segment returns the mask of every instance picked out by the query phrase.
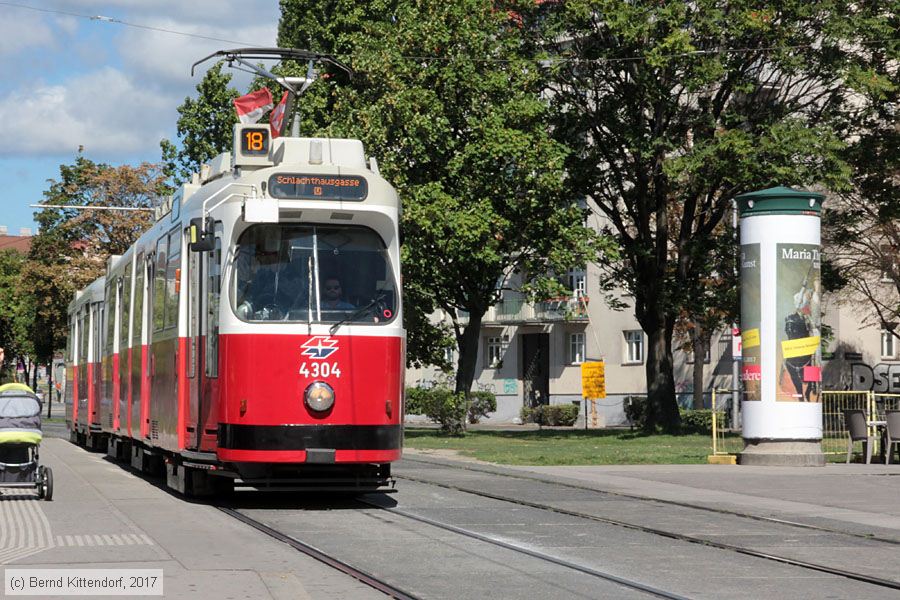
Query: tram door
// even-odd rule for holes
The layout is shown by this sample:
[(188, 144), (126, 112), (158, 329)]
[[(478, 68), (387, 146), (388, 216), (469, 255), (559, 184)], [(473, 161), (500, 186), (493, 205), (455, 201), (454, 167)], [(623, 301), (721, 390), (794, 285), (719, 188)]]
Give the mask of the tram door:
[(189, 315), (190, 355), (187, 369), (190, 383), (190, 406), (188, 430), (188, 447), (202, 451), (211, 451), (215, 449), (218, 430), (218, 415), (216, 400), (218, 395), (219, 337), (219, 315), (222, 280), (222, 264), (221, 223), (216, 223), (215, 248), (210, 252), (191, 252), (189, 262), (190, 300)]
[[(140, 412), (144, 375), (144, 366), (141, 358), (145, 355), (143, 342), (145, 299), (146, 263), (143, 252), (137, 255), (134, 268), (133, 299), (131, 314), (130, 341), (129, 347), (130, 351), (129, 358), (130, 372), (128, 432), (132, 438), (139, 438), (141, 430)], [(127, 269), (131, 268), (130, 264)]]
[(189, 407), (186, 426), (187, 430), (186, 445), (188, 449), (199, 449), (201, 440), (202, 428), (198, 425), (199, 417), (199, 403), (202, 391), (198, 371), (198, 354), (197, 349), (201, 342), (201, 305), (202, 293), (201, 286), (203, 281), (201, 268), (202, 262), (202, 253), (191, 251), (187, 260), (188, 276), (188, 314), (187, 375), (188, 381)]

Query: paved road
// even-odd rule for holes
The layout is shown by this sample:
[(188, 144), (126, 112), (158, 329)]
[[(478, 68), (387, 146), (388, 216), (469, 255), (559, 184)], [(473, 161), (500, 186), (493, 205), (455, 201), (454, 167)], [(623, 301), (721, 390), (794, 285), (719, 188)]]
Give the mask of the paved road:
[[(396, 509), (536, 552), (543, 552), (591, 569), (692, 598), (897, 598), (900, 593), (850, 579), (531, 506), (511, 504), (504, 497), (725, 542), (892, 579), (900, 557), (900, 466), (834, 465), (818, 469), (781, 469), (726, 466), (544, 467), (508, 468), (410, 453), (397, 467), (399, 494), (367, 496), (376, 507), (351, 500), (300, 498), (282, 495), (238, 494), (228, 502), (244, 513), (424, 599), (509, 598), (635, 598), (648, 596), (596, 577), (384, 510)], [(62, 425), (48, 422), (41, 458), (56, 472), (56, 500), (42, 503), (25, 493), (0, 495), (0, 565), (20, 567), (164, 568), (166, 598), (380, 598), (378, 592), (229, 517), (210, 504), (186, 500), (98, 454), (90, 453), (53, 436), (67, 436)], [(697, 511), (692, 505), (805, 523), (834, 531), (803, 529), (711, 511)], [(16, 528), (29, 535), (9, 536)]]

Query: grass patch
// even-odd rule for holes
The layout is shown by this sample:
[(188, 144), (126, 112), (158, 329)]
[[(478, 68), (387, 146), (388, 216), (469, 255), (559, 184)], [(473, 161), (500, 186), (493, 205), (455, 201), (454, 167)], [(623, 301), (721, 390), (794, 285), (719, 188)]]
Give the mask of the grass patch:
[(711, 451), (711, 436), (698, 434), (678, 435), (650, 435), (640, 432), (624, 430), (579, 430), (471, 431), (461, 438), (445, 435), (432, 429), (418, 429), (406, 427), (405, 447), (427, 450), (453, 450), (464, 456), (501, 464), (518, 465), (623, 465), (646, 464), (705, 464)]

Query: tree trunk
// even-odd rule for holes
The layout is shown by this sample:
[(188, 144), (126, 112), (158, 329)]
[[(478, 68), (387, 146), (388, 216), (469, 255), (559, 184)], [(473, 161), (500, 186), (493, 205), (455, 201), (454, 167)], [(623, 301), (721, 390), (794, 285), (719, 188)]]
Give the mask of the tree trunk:
[(704, 408), (704, 371), (706, 348), (705, 333), (699, 323), (695, 322), (691, 332), (691, 339), (694, 362), (693, 365), (693, 410), (699, 410)]
[(460, 354), (456, 376), (455, 393), (465, 393), (465, 410), (461, 424), (462, 430), (467, 429), (470, 399), (469, 395), (475, 375), (479, 347), (481, 323), (483, 316), (483, 312), (471, 311), (469, 321), (458, 341), (458, 345)]
[(476, 369), (479, 346), (481, 324), (484, 313), (469, 312), (469, 321), (458, 340), (458, 345), (460, 354), (456, 376), (456, 384), (455, 391), (468, 393), (471, 389)]
[(648, 400), (647, 409), (646, 430), (653, 431), (660, 427), (665, 433), (677, 433), (680, 429), (680, 417), (675, 395), (675, 391), (671, 345), (672, 329), (671, 325), (660, 325), (648, 331), (648, 346), (646, 370)]

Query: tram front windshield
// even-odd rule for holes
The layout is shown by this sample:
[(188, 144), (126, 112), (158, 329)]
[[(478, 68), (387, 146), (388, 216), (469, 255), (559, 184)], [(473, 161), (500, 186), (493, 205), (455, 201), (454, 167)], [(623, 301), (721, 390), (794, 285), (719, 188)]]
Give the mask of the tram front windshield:
[(236, 249), (233, 282), (230, 292), (233, 309), (238, 317), (247, 322), (267, 322), (271, 321), (333, 323), (339, 322), (381, 324), (392, 320), (395, 314), (396, 294), (388, 252), (381, 238), (372, 230), (361, 227), (340, 227), (301, 225), (266, 225), (253, 225), (240, 235)]

